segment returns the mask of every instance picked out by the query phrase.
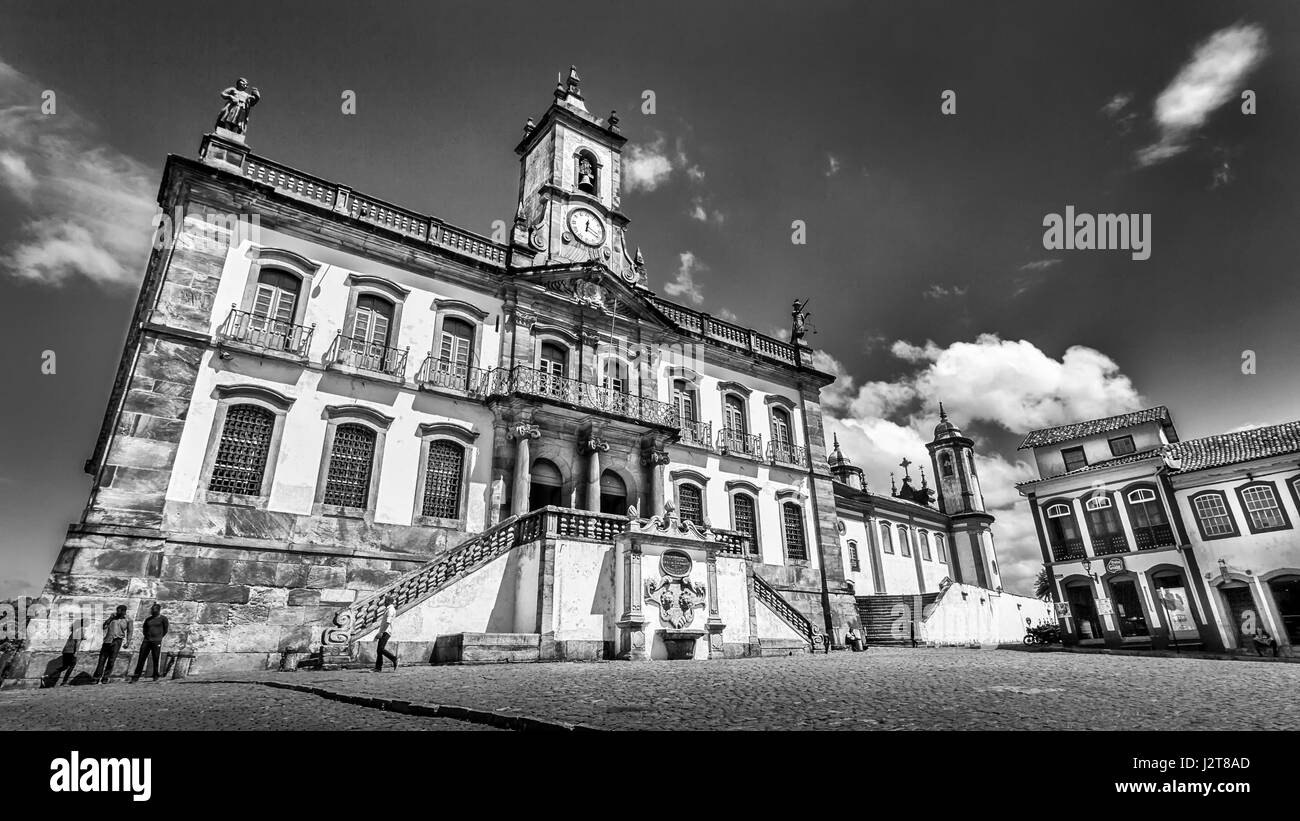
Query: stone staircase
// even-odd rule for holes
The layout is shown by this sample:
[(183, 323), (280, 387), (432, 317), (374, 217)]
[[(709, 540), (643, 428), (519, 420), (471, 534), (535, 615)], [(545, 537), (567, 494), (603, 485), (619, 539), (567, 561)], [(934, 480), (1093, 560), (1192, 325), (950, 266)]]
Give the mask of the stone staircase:
[(798, 635), (802, 637), (802, 640), (787, 640), (760, 638), (760, 654), (765, 656), (774, 655), (791, 655), (815, 650), (814, 633), (812, 622), (792, 605), (774, 588), (758, 574), (754, 574), (753, 579), (755, 596), (760, 604), (765, 606)]
[(868, 645), (883, 646), (912, 646), (914, 636), (919, 642), (920, 626), (926, 607), (934, 603), (941, 594), (931, 593), (903, 595), (872, 595), (855, 597), (865, 641)]

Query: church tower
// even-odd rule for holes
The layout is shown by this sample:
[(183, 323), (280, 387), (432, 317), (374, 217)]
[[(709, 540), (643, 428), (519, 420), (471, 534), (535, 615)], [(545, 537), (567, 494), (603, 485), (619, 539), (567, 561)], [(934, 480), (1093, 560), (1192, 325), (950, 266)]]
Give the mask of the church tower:
[(603, 120), (588, 112), (576, 67), (571, 67), (567, 79), (558, 76), (553, 101), (538, 123), (528, 119), (522, 140), (515, 149), (521, 161), (518, 205), (511, 238), (512, 266), (517, 269), (542, 268), (551, 269), (599, 264), (630, 285), (645, 286), (644, 265), (639, 251), (629, 249), (625, 233), (629, 220), (621, 211), (622, 149), (627, 140), (620, 132), (615, 111)]
[(974, 462), (974, 441), (963, 435), (960, 429), (949, 420), (941, 404), (940, 421), (934, 430), (934, 439), (926, 445), (930, 453), (938, 492), (939, 509), (950, 517), (953, 560), (951, 568), (954, 581), (996, 590), (1002, 588), (991, 528), (995, 518), (987, 512)]

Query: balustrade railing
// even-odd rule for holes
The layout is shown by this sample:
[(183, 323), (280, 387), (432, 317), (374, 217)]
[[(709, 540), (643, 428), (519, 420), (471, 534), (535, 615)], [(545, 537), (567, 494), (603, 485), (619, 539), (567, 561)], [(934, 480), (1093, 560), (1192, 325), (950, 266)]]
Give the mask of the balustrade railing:
[(1135, 528), (1134, 532), (1135, 542), (1138, 549), (1152, 549), (1160, 547), (1173, 546), (1177, 543), (1170, 525), (1166, 524)]
[(307, 355), (314, 328), (281, 321), (233, 308), (218, 331), (218, 336), (223, 339), (241, 343), (268, 351), (280, 351), (303, 357)]
[(799, 360), (796, 346), (733, 324), (721, 321), (702, 313), (691, 310), (656, 296), (653, 300), (658, 309), (684, 329), (701, 334), (729, 345), (790, 364), (798, 364)]
[(769, 442), (767, 450), (767, 457), (770, 462), (802, 467), (806, 467), (808, 463), (808, 452), (805, 447), (779, 442)]
[(1093, 550), (1096, 555), (1106, 555), (1129, 552), (1129, 546), (1126, 537), (1122, 534), (1112, 534), (1107, 536), (1097, 537), (1093, 537), (1092, 542)]
[(489, 381), (491, 391), (498, 394), (515, 393), (556, 401), (586, 409), (666, 427), (676, 428), (680, 422), (675, 408), (670, 404), (621, 392), (607, 387), (559, 376), (526, 366), (514, 366), (505, 378), (492, 377)]
[(681, 419), (679, 423), (681, 427), (679, 441), (681, 443), (709, 448), (713, 447), (712, 423), (692, 420)]
[(1085, 558), (1086, 553), (1082, 539), (1068, 539), (1061, 542), (1052, 544), (1051, 547), (1054, 561), (1064, 561)]
[(359, 369), (401, 378), (405, 377), (407, 358), (409, 349), (399, 349), (347, 336), (339, 331), (326, 357), (328, 363), (341, 364)]
[(716, 447), (720, 453), (757, 459), (761, 459), (763, 455), (762, 440), (761, 434), (749, 434), (733, 429), (725, 427), (718, 432)]
[(490, 382), (491, 370), (473, 367), (440, 359), (431, 355), (424, 360), (418, 372), (416, 381), (423, 386), (428, 386), (451, 389), (477, 395), (485, 395)]

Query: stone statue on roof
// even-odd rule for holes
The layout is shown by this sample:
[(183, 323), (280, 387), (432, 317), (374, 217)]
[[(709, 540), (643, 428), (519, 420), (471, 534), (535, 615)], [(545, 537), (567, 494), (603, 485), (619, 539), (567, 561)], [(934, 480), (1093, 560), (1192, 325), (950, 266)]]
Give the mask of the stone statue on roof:
[(216, 127), (227, 130), (235, 134), (242, 135), (246, 133), (250, 109), (260, 100), (260, 91), (255, 87), (250, 87), (246, 78), (239, 78), (235, 85), (224, 90), (221, 95), (226, 101), (218, 116)]

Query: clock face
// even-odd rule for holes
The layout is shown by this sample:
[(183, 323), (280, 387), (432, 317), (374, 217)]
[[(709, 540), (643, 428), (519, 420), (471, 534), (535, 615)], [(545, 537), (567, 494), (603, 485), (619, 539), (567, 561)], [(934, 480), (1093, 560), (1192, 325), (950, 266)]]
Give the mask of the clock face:
[(590, 246), (599, 246), (605, 241), (605, 227), (601, 219), (594, 211), (584, 208), (575, 208), (568, 213), (568, 227), (578, 241)]

